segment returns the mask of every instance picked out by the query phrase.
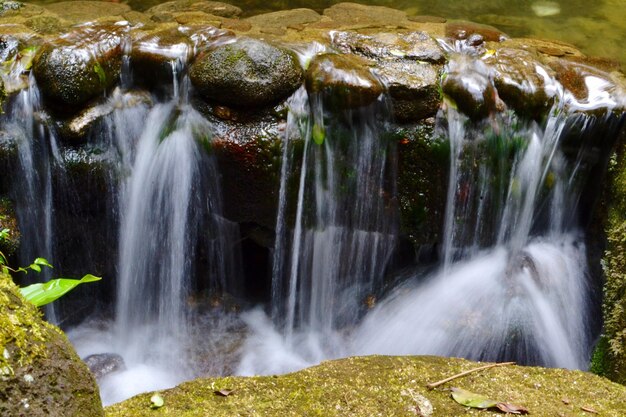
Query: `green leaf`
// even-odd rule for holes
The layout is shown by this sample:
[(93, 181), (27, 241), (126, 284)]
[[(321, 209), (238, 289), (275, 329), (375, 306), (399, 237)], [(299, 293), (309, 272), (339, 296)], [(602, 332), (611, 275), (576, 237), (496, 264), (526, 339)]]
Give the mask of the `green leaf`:
[(453, 399), (458, 403), (465, 406), (473, 408), (482, 409), (486, 409), (494, 407), (498, 404), (498, 402), (488, 398), (488, 397), (458, 388), (451, 388), (451, 394)]
[(73, 289), (78, 285), (84, 283), (98, 281), (102, 278), (87, 274), (81, 280), (74, 279), (62, 278), (51, 280), (45, 283), (41, 283), (30, 285), (26, 287), (20, 288), (20, 292), (24, 298), (39, 307), (45, 305), (54, 301)]
[(30, 265), (29, 265), (28, 269), (29, 268), (39, 273), (41, 272), (41, 267), (38, 265), (34, 263)]
[(39, 257), (34, 260), (33, 263), (37, 265), (44, 266), (51, 268), (53, 268), (53, 266), (44, 258)]
[(151, 405), (150, 406), (152, 409), (156, 409), (161, 407), (164, 405), (164, 401), (163, 397), (156, 393), (150, 398)]
[(0, 240), (3, 240), (8, 238), (10, 231), (10, 230), (5, 228), (5, 229), (0, 230)]
[(315, 143), (319, 145), (322, 145), (325, 139), (325, 132), (324, 127), (318, 124), (314, 124), (312, 130), (312, 138)]

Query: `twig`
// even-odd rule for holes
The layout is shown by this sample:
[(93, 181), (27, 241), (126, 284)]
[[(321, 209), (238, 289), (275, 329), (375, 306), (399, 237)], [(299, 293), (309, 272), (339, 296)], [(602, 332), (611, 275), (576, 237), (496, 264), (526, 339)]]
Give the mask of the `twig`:
[(480, 371), (490, 368), (510, 365), (514, 365), (516, 362), (506, 362), (500, 363), (491, 364), (472, 369), (460, 373), (436, 382), (427, 384), (426, 387), (431, 390), (441, 385), (458, 378), (463, 377), (469, 374)]

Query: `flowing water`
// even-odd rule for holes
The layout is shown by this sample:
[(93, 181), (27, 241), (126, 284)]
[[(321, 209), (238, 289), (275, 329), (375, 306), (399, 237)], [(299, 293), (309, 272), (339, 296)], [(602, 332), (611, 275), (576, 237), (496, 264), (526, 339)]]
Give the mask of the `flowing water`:
[[(593, 117), (570, 114), (564, 107), (574, 99), (563, 96), (555, 83), (556, 103), (542, 122), (528, 122), (508, 112), (474, 123), (449, 104), (437, 116), (435, 133), (450, 144), (450, 164), (446, 211), (439, 266), (428, 273), (411, 272), (392, 277), (392, 262), (398, 239), (398, 214), (396, 190), (396, 155), (385, 94), (370, 105), (354, 109), (337, 108), (323, 95), (308, 96), (302, 88), (289, 100), (288, 125), (285, 129), (270, 305), (234, 312), (213, 306), (240, 291), (237, 225), (223, 219), (219, 172), (211, 151), (213, 126), (188, 101), (190, 88), (183, 59), (172, 59), (172, 90), (137, 102), (129, 98), (134, 81), (128, 72), (123, 75), (123, 90), (116, 90), (105, 105), (109, 110), (94, 138), (116, 162), (111, 176), (114, 226), (119, 224), (116, 301), (113, 317), (88, 320), (68, 333), (81, 356), (113, 352), (123, 357), (126, 367), (99, 380), (105, 405), (141, 392), (170, 387), (186, 379), (205, 374), (272, 374), (294, 370), (331, 358), (357, 354), (430, 354), (459, 356), (481, 360), (515, 360), (521, 363), (585, 369), (591, 344), (587, 248), (578, 218), (582, 178), (588, 174), (583, 147), (576, 156), (566, 152), (562, 141), (574, 132), (581, 142), (594, 123)], [(2, 121), (3, 128), (16, 132), (20, 177), (15, 196), (25, 241), (35, 244), (22, 257), (53, 256), (53, 186), (50, 172), (59, 157), (53, 130), (46, 127), (45, 115), (39, 114), (35, 84), (15, 97)], [(480, 65), (468, 57), (460, 56), (449, 65)], [(602, 104), (600, 95), (597, 103), (576, 103), (581, 107)]]

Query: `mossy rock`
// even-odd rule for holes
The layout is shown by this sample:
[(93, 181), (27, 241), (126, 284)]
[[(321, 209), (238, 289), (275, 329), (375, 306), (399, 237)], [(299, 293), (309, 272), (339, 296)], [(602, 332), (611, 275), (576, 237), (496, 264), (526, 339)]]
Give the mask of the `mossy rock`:
[(620, 383), (626, 384), (626, 215), (626, 143), (622, 134), (622, 140), (616, 156), (611, 162), (609, 173), (608, 217), (606, 234), (607, 238), (607, 247), (604, 259), (604, 270), (606, 279), (604, 289), (604, 335), (596, 350), (595, 357), (595, 370)]
[(34, 60), (33, 72), (43, 95), (53, 107), (65, 113), (74, 112), (81, 105), (103, 93), (117, 82), (121, 71), (123, 28), (116, 26), (91, 26), (80, 28), (53, 41), (44, 45), (39, 51)]
[(306, 86), (309, 94), (321, 94), (324, 98), (324, 102), (332, 107), (340, 109), (347, 107), (358, 107), (367, 105), (375, 101), (382, 93), (384, 88), (380, 80), (371, 72), (367, 61), (355, 55), (326, 53), (318, 55), (312, 60), (306, 74)]
[(302, 71), (297, 59), (293, 53), (258, 40), (243, 38), (236, 42), (220, 46), (199, 56), (191, 67), (190, 72), (191, 81), (203, 97), (211, 101), (237, 108), (260, 107), (277, 103), (291, 94), (301, 85)]
[[(204, 416), (354, 416), (453, 416), (470, 415), (499, 416), (505, 414), (482, 410), (470, 409), (456, 403), (450, 396), (449, 387), (456, 387), (485, 395), (492, 399), (526, 407), (532, 416), (588, 416), (582, 408), (595, 410), (601, 416), (621, 417), (626, 415), (626, 387), (585, 372), (534, 367), (506, 366), (484, 370), (453, 381), (435, 390), (429, 390), (425, 385), (485, 364), (455, 358), (371, 356), (351, 358), (325, 362), (318, 366), (281, 376), (212, 378), (195, 380), (160, 393), (165, 405), (157, 410), (150, 409), (150, 392), (106, 408), (106, 415), (110, 417), (171, 416), (181, 417)], [(435, 413), (425, 415), (427, 401), (433, 407)], [(231, 393), (226, 396), (215, 394), (222, 390)]]
[(102, 416), (103, 412), (96, 382), (86, 366), (78, 357), (64, 334), (56, 327), (42, 320), (40, 311), (33, 305), (27, 302), (19, 295), (18, 290), (8, 275), (0, 273), (0, 356), (0, 415), (9, 417), (26, 416), (32, 417), (47, 416), (70, 416), (81, 417)]
[(0, 198), (0, 230), (9, 229), (10, 232), (8, 237), (0, 241), (0, 251), (7, 257), (11, 257), (16, 253), (20, 243), (20, 234), (16, 215), (11, 201), (5, 198)]

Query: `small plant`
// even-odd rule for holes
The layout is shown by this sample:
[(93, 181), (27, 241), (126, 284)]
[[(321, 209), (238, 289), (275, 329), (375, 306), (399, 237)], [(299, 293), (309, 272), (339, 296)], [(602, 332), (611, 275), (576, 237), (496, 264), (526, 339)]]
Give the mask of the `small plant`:
[[(70, 291), (80, 284), (88, 282), (92, 282), (101, 280), (101, 278), (90, 274), (86, 274), (80, 279), (59, 278), (51, 280), (45, 283), (38, 283), (19, 288), (21, 295), (28, 301), (39, 307), (50, 303), (56, 300)], [(25, 267), (13, 268), (9, 267), (5, 256), (0, 250), (0, 271), (5, 274), (12, 273), (27, 273), (30, 271), (41, 272), (42, 267), (54, 268), (45, 258), (37, 258), (29, 265)], [(7, 240), (10, 233), (9, 229), (2, 229), (0, 232), (0, 241)]]

